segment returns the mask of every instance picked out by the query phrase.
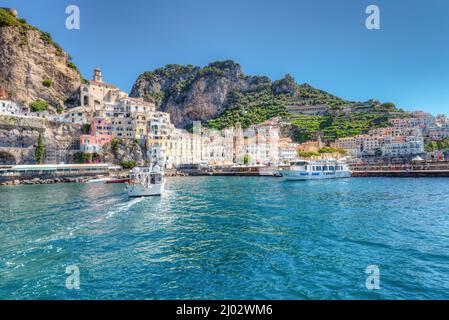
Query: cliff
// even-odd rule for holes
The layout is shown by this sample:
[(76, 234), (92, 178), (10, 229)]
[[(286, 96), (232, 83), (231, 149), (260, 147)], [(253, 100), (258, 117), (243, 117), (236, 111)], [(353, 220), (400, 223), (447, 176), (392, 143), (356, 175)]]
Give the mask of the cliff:
[[(282, 132), (289, 132), (288, 136), (300, 142), (321, 136), (325, 141), (332, 141), (339, 137), (352, 136), (379, 127), (388, 126), (388, 118), (408, 115), (403, 110), (397, 109), (393, 103), (382, 103), (373, 99), (363, 102), (346, 100), (314, 87), (306, 83), (298, 84), (292, 76), (288, 74), (281, 79), (274, 81), (265, 76), (249, 76), (244, 74), (239, 64), (229, 60), (211, 63), (205, 67), (171, 65), (141, 74), (133, 85), (131, 96), (157, 100), (159, 109), (170, 113), (172, 120), (177, 127), (190, 127), (193, 121), (199, 121), (211, 128), (220, 129), (240, 123), (244, 128), (254, 124), (261, 123), (273, 117), (282, 117), (292, 124)], [(324, 106), (328, 110), (325, 114), (315, 115), (299, 115), (290, 113), (286, 107), (291, 105)]]
[(50, 35), (30, 25), (23, 19), (17, 18), (13, 12), (0, 8), (0, 85), (6, 88), (13, 100), (26, 104), (39, 99), (48, 101), (52, 110), (63, 108), (65, 102), (69, 105), (77, 105), (79, 97), (78, 91), (81, 81), (81, 76), (76, 66), (72, 63), (69, 55), (56, 43), (52, 39)]
[(140, 145), (137, 141), (133, 140), (126, 139), (126, 140), (117, 139), (116, 143), (112, 143), (108, 144), (103, 147), (103, 152), (101, 156), (102, 162), (109, 163), (121, 164), (125, 162), (134, 162), (140, 166), (144, 166), (146, 163), (146, 150), (144, 146)]
[(45, 163), (57, 163), (63, 161), (67, 163), (73, 162), (73, 138), (79, 137), (82, 132), (82, 126), (68, 123), (58, 123), (36, 118), (30, 118), (2, 115), (0, 115), (0, 164), (36, 164), (36, 158), (35, 154), (38, 144), (39, 135), (41, 136), (45, 149)]
[[(290, 103), (309, 104), (327, 103), (331, 105), (343, 105), (346, 101), (320, 90), (315, 89), (306, 84), (298, 85), (290, 74), (274, 82), (265, 76), (250, 76), (243, 73), (240, 65), (230, 60), (211, 63), (204, 68), (191, 66), (171, 65), (141, 74), (134, 84), (130, 95), (134, 97), (155, 98), (158, 102), (160, 110), (169, 112), (175, 125), (179, 127), (189, 126), (195, 120), (206, 122), (209, 120), (221, 117), (221, 121), (210, 122), (212, 126), (222, 127), (233, 124), (238, 121), (242, 123), (244, 127), (254, 123), (262, 122), (271, 117), (285, 114), (285, 106)], [(234, 114), (225, 113), (232, 109)]]

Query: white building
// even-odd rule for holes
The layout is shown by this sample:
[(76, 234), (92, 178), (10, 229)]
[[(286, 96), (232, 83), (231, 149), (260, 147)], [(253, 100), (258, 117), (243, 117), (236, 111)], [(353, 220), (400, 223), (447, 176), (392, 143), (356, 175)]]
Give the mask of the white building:
[(428, 135), (431, 140), (441, 140), (449, 137), (449, 124), (445, 123), (447, 124), (444, 124), (439, 127), (430, 128), (428, 131)]
[(279, 140), (279, 162), (282, 163), (288, 163), (298, 158), (298, 144), (293, 142), (290, 138), (284, 138)]
[(88, 110), (84, 107), (77, 107), (75, 108), (69, 109), (66, 113), (59, 115), (58, 118), (63, 119), (63, 121), (68, 123), (84, 125), (84, 124), (88, 124), (90, 123), (90, 119)]
[(386, 137), (385, 142), (381, 147), (382, 155), (389, 157), (396, 157), (411, 156), (420, 154), (424, 153), (424, 142), (422, 137), (417, 137), (409, 136), (407, 137)]
[(19, 105), (16, 103), (12, 101), (4, 99), (0, 99), (0, 113), (4, 114), (17, 115), (22, 115), (24, 116), (29, 115), (30, 112), (29, 107)]
[(253, 165), (257, 164), (270, 165), (274, 165), (279, 163), (279, 127), (266, 122), (265, 124), (255, 125), (249, 127), (243, 131), (244, 139), (244, 155), (249, 156), (249, 164)]
[(7, 114), (15, 114), (19, 113), (20, 110), (16, 103), (13, 102), (8, 100), (0, 100), (0, 113)]

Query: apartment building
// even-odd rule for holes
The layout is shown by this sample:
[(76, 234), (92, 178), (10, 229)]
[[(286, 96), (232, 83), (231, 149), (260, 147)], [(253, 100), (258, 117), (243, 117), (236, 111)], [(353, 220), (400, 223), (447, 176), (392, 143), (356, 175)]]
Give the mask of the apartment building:
[(381, 146), (382, 156), (397, 157), (411, 156), (424, 153), (424, 143), (421, 137), (407, 136), (407, 137), (385, 137), (385, 143)]
[(297, 158), (298, 158), (298, 144), (293, 142), (290, 138), (283, 138), (279, 139), (279, 162), (282, 163), (287, 163)]

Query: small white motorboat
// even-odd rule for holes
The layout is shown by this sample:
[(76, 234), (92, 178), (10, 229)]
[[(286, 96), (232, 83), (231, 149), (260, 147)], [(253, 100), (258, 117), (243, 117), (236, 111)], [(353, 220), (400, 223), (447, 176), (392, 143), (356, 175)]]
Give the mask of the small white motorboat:
[(126, 182), (126, 189), (129, 197), (160, 196), (164, 190), (164, 177), (163, 172), (158, 164), (150, 167), (137, 167), (132, 170), (129, 181)]
[(110, 180), (112, 179), (109, 177), (104, 177), (102, 178), (97, 178), (86, 181), (85, 183), (105, 183)]

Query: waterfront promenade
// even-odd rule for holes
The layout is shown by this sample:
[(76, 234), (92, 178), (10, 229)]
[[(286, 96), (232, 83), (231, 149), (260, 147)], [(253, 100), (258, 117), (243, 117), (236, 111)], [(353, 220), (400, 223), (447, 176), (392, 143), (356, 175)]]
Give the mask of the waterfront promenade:
[(449, 177), (449, 161), (429, 162), (423, 161), (409, 164), (395, 165), (394, 164), (388, 165), (376, 165), (358, 164), (350, 166), (353, 177)]
[(33, 165), (0, 165), (0, 185), (34, 184), (64, 182), (80, 182), (99, 175), (108, 175), (112, 173), (117, 173), (122, 167), (109, 164), (101, 164), (55, 164)]

